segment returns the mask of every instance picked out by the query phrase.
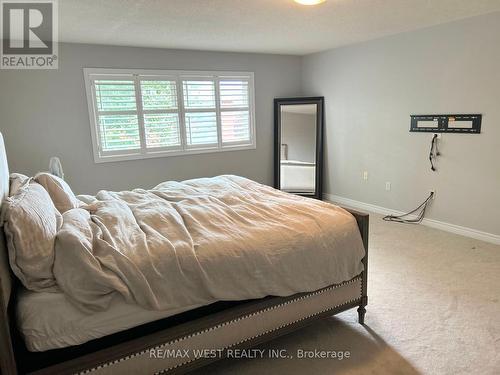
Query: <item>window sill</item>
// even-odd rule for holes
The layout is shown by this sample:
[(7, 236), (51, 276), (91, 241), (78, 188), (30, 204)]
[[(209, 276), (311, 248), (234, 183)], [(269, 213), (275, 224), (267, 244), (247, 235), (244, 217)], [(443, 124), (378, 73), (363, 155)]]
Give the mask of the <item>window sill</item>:
[(118, 162), (122, 161), (135, 160), (181, 156), (186, 156), (199, 154), (216, 153), (221, 153), (235, 151), (251, 150), (256, 149), (256, 144), (250, 144), (248, 145), (244, 145), (226, 146), (222, 149), (216, 148), (199, 148), (180, 151), (167, 151), (151, 152), (144, 154), (140, 152), (123, 155), (94, 155), (94, 161), (98, 164), (112, 162)]

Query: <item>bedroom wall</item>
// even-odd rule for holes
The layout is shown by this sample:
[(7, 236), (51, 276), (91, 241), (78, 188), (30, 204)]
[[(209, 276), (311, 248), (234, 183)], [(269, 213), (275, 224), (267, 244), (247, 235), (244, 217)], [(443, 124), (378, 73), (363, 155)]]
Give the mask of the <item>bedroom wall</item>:
[(291, 160), (310, 162), (314, 163), (316, 159), (316, 149), (315, 145), (316, 133), (316, 116), (311, 114), (307, 114), (287, 112), (282, 112), (281, 116), (282, 120), (282, 124), (286, 124), (286, 126), (282, 128), (282, 143), (287, 144), (288, 146), (288, 159)]
[[(400, 211), (407, 211), (417, 206), (427, 195), (430, 188), (436, 189), (437, 195), (428, 214), (429, 218), (494, 234), (500, 235), (500, 103), (500, 12), (402, 34), (307, 56), (303, 61), (303, 92), (308, 95), (324, 95), (326, 102), (326, 193)], [(431, 172), (428, 158), (432, 134), (409, 133), (410, 114), (425, 114), (430, 113), (483, 113), (482, 135), (444, 134), (440, 148), (442, 154), (437, 164), (438, 173)], [(392, 182), (392, 191), (385, 191), (386, 181)], [(363, 181), (363, 171), (369, 171), (369, 181)]]
[[(263, 183), (273, 184), (273, 98), (300, 95), (300, 80), (301, 58), (296, 56), (188, 51), (71, 44), (60, 44), (59, 70), (50, 71), (0, 71), (0, 130), (4, 135), (11, 170), (31, 175), (38, 171), (47, 169), (50, 156), (56, 155), (61, 158), (67, 179), (76, 193), (93, 193), (102, 188), (120, 190), (136, 187), (151, 187), (164, 180), (179, 180), (197, 177), (224, 174), (239, 174)], [(257, 150), (239, 151), (95, 164), (93, 159), (89, 120), (83, 74), (83, 67), (161, 69), (255, 71), (256, 120)]]

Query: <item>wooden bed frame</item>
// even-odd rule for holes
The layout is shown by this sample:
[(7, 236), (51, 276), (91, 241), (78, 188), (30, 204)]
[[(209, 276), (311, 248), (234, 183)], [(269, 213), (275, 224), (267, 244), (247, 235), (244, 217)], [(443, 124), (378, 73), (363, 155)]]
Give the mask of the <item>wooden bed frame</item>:
[[(231, 302), (221, 302), (167, 318), (104, 337), (78, 346), (38, 353), (28, 352), (17, 329), (15, 314), (17, 279), (11, 274), (3, 231), (0, 227), (0, 367), (2, 375), (27, 374), (123, 374), (159, 374), (184, 373), (225, 357), (230, 350), (247, 349), (310, 324), (318, 319), (330, 316), (358, 306), (359, 322), (363, 325), (367, 302), (368, 236), (369, 218), (367, 214), (351, 211), (356, 219), (367, 255), (363, 258), (364, 270), (361, 274), (346, 282), (309, 293), (302, 293), (287, 297), (268, 297), (256, 300)], [(0, 133), (0, 206), (9, 189), (8, 168), (3, 139)], [(215, 350), (217, 355), (191, 356), (184, 358), (166, 356), (166, 353), (197, 349)]]

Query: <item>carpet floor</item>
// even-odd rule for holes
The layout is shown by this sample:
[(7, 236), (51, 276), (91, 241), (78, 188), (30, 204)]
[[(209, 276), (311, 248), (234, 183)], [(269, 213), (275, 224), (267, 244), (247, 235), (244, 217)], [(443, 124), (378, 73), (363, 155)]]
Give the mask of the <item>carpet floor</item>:
[[(197, 374), (448, 374), (500, 374), (500, 246), (490, 244), (422, 226), (383, 222), (380, 215), (373, 214), (370, 219), (369, 298), (365, 326), (358, 325), (356, 311), (352, 310), (316, 323), (308, 327), (260, 346), (259, 349), (285, 349), (294, 359), (271, 359), (267, 357), (255, 359), (224, 360), (199, 370)], [(349, 351), (351, 357), (342, 359), (300, 359), (296, 357), (297, 350)]]

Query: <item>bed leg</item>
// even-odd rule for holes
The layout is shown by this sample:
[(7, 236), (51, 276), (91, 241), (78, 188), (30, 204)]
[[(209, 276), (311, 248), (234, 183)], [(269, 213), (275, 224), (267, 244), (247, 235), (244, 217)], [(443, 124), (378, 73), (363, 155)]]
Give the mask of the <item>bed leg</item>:
[(358, 314), (358, 323), (364, 325), (366, 310), (365, 306), (366, 308), (368, 301), (368, 297), (366, 296), (362, 296), (360, 304), (357, 310)]
[(364, 325), (364, 323), (366, 311), (365, 305), (361, 304), (358, 308), (357, 310), (358, 314), (358, 320), (359, 324)]
[(367, 291), (368, 259), (368, 247), (369, 225), (369, 215), (365, 213), (354, 211), (355, 210), (345, 209), (353, 215), (357, 222), (358, 227), (360, 232), (365, 250), (365, 256), (362, 260), (363, 265), (364, 269), (361, 275), (362, 279), (361, 298), (359, 306), (357, 310), (358, 314), (358, 319), (359, 323), (363, 325), (365, 320), (366, 308), (368, 302)]

